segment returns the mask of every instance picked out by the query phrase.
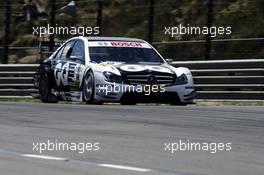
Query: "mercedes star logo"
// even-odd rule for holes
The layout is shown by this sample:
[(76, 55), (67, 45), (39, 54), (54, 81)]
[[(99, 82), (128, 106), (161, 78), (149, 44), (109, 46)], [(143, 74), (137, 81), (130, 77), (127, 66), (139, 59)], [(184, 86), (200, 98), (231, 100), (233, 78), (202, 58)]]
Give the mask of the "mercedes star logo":
[(148, 83), (151, 84), (157, 84), (157, 80), (155, 76), (153, 75), (149, 75), (148, 79)]

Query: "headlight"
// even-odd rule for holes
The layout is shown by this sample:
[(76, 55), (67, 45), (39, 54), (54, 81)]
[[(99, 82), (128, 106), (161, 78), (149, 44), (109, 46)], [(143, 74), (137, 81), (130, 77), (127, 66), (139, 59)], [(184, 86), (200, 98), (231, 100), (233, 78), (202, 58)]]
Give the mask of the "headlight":
[(103, 73), (105, 77), (105, 81), (118, 83), (122, 83), (123, 81), (122, 82), (122, 77), (115, 74), (111, 72), (106, 71), (104, 72)]
[(181, 85), (186, 84), (188, 83), (188, 79), (186, 75), (187, 74), (184, 74), (180, 75), (180, 76), (176, 78), (175, 84), (177, 85)]

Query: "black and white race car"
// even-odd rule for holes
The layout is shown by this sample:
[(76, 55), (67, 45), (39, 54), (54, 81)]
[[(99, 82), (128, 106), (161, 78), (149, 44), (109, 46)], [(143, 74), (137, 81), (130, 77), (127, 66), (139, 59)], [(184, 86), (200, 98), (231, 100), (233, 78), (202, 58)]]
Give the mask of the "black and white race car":
[(140, 102), (169, 103), (173, 105), (180, 104), (185, 104), (192, 103), (195, 93), (193, 86), (193, 81), (191, 73), (188, 68), (180, 67), (176, 68), (168, 64), (162, 57), (150, 44), (143, 40), (138, 39), (115, 37), (75, 37), (65, 42), (48, 58), (41, 63), (38, 69), (35, 79), (35, 85), (38, 85), (40, 98), (44, 102), (56, 102), (60, 100), (83, 101), (89, 104), (95, 103), (100, 104), (104, 102), (119, 102), (122, 104), (135, 104)]

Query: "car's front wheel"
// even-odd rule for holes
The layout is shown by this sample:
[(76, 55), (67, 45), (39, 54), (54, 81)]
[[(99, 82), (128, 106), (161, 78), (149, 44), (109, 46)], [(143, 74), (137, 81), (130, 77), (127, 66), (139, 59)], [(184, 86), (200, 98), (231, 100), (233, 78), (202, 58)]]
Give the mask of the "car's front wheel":
[(172, 96), (171, 95), (170, 102), (169, 101), (170, 105), (175, 106), (185, 106), (188, 104), (182, 103), (181, 102), (178, 95), (176, 94)]
[(83, 100), (88, 104), (92, 104), (94, 100), (94, 76), (92, 71), (89, 71), (86, 75), (84, 79), (83, 86)]
[(136, 102), (120, 102), (122, 106), (123, 105), (136, 105)]
[(94, 77), (93, 72), (90, 70), (86, 75), (84, 79), (83, 88), (83, 99), (86, 103), (87, 104), (103, 104), (103, 102), (101, 101), (96, 101), (94, 98), (95, 94)]

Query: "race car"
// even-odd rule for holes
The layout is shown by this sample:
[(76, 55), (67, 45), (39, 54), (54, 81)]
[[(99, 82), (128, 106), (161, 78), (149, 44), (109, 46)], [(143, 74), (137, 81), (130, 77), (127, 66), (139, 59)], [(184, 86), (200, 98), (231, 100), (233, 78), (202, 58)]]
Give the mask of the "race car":
[(191, 72), (188, 68), (180, 67), (176, 68), (167, 63), (165, 59), (161, 56), (155, 48), (145, 41), (140, 39), (117, 37), (74, 37), (65, 42), (51, 55), (41, 63), (34, 79), (35, 83), (39, 90), (39, 96), (42, 102), (57, 102), (60, 100), (84, 102), (88, 104), (101, 104), (105, 102), (119, 102), (125, 105), (133, 105), (137, 103), (168, 103), (172, 105), (177, 105), (193, 103), (195, 95), (195, 91), (193, 87), (193, 81)]

